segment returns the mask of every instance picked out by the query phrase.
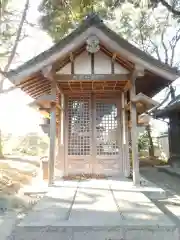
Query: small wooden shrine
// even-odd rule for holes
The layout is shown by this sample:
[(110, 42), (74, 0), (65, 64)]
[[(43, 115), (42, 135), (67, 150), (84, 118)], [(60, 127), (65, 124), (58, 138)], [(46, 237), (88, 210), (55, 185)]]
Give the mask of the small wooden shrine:
[[(107, 27), (97, 15), (91, 15), (84, 20), (77, 29), (51, 48), (16, 69), (9, 72), (8, 75), (9, 80), (33, 98), (38, 110), (49, 117), (49, 126), (48, 124), (50, 138), (49, 159), (49, 183), (52, 184), (54, 179), (54, 167), (61, 169), (62, 175), (77, 174), (75, 173), (102, 174), (109, 176), (116, 175), (130, 176), (130, 168), (129, 143), (131, 147), (133, 168), (133, 178), (134, 184), (139, 184), (139, 166), (137, 140), (137, 135), (138, 115), (153, 107), (156, 103), (150, 98), (167, 86), (179, 76), (176, 70), (164, 64), (148, 55), (132, 45)], [(56, 138), (58, 141), (58, 153), (56, 157)]]

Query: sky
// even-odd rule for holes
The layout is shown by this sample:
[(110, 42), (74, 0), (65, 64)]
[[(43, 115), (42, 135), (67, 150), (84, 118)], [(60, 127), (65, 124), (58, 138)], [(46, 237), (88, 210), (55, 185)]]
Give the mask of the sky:
[[(8, 132), (17, 135), (21, 135), (25, 134), (29, 132), (41, 132), (39, 125), (42, 116), (38, 112), (27, 106), (32, 100), (32, 99), (20, 90), (16, 89), (16, 90), (11, 92), (7, 94), (0, 95), (0, 105), (1, 111), (0, 122), (3, 132)], [(26, 31), (29, 37), (23, 40), (19, 45), (18, 50), (19, 56), (18, 58), (12, 67), (15, 67), (30, 59), (52, 46), (52, 41), (50, 37), (38, 27), (27, 27)], [(29, 22), (37, 24), (39, 16), (38, 7), (41, 1), (42, 0), (31, 0), (27, 18)], [(24, 6), (25, 0), (12, 0), (12, 6), (21, 11)], [(160, 131), (164, 130), (167, 125), (162, 122), (156, 122), (155, 124), (156, 128)], [(162, 92), (155, 97), (156, 100), (161, 101), (164, 97), (166, 93)], [(180, 88), (180, 80), (178, 80), (173, 84)], [(10, 87), (10, 82), (6, 81), (5, 87)]]
[[(0, 95), (0, 110), (1, 108), (0, 124), (3, 132), (7, 133), (7, 132), (11, 133), (15, 135), (21, 135), (25, 134), (29, 132), (37, 132), (41, 133), (41, 130), (39, 126), (40, 121), (42, 116), (35, 110), (27, 106), (32, 100), (32, 99), (19, 89), (17, 89), (7, 94)], [(44, 32), (40, 28), (28, 27), (26, 31), (29, 37), (25, 39), (19, 44), (18, 50), (18, 58), (15, 63), (10, 67), (15, 67), (19, 65), (37, 55), (52, 46), (52, 41), (50, 37)], [(27, 18), (29, 22), (33, 23), (37, 23), (39, 14), (37, 8), (41, 0), (30, 0), (30, 6)], [(25, 0), (13, 0), (12, 3), (17, 9), (21, 10), (25, 3)], [(4, 87), (7, 88), (10, 86), (10, 82), (6, 81)]]

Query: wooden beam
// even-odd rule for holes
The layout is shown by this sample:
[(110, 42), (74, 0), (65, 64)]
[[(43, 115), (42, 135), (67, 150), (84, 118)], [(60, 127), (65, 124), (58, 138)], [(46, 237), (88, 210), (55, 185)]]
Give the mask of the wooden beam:
[(91, 91), (95, 93), (103, 93), (101, 94), (106, 93), (112, 93), (110, 94), (118, 93), (122, 92), (123, 88), (122, 88), (118, 90), (113, 90), (113, 88), (111, 89), (104, 89), (104, 90), (102, 89), (98, 90), (100, 89), (95, 90), (97, 89), (83, 89), (83, 91), (81, 91), (81, 88), (76, 88), (78, 89), (72, 89), (72, 91), (68, 89), (63, 89), (63, 92), (67, 94), (79, 94), (80, 92), (86, 94), (86, 93), (90, 93)]
[(130, 167), (129, 150), (129, 144), (128, 135), (127, 120), (127, 114), (125, 110), (125, 105), (127, 101), (126, 95), (123, 91), (121, 95), (122, 111), (122, 118), (121, 116), (122, 122), (122, 152), (123, 158), (122, 156), (123, 162), (123, 169), (125, 177), (129, 177), (130, 173)]
[(115, 65), (114, 65), (116, 58), (116, 54), (115, 52), (112, 56), (111, 61), (111, 74), (114, 74), (115, 72)]
[[(125, 68), (130, 71), (132, 71), (133, 67), (134, 67), (132, 63), (126, 60), (122, 57), (118, 55), (116, 55), (116, 62)], [(112, 57), (110, 56), (115, 55), (107, 49), (102, 45), (100, 45), (101, 51), (105, 53), (107, 56)]]
[(42, 94), (49, 93), (50, 93), (51, 89), (50, 90), (50, 86), (46, 86), (44, 87), (39, 89), (38, 88), (36, 92), (35, 90), (32, 94), (31, 90), (29, 93), (28, 91), (26, 92), (34, 98), (36, 98), (42, 95)]
[[(133, 181), (134, 185), (138, 185), (140, 184), (139, 167), (138, 149), (138, 145), (137, 130), (137, 118), (136, 107), (136, 103), (133, 103), (131, 100), (131, 106), (130, 110), (131, 114), (131, 124), (132, 122), (131, 131), (131, 136), (132, 154), (133, 172)], [(132, 73), (130, 80), (132, 85), (131, 89), (130, 90), (130, 98), (132, 99), (134, 98), (136, 94), (135, 83), (137, 77), (137, 73), (136, 68)]]
[(74, 74), (74, 58), (73, 53), (70, 53), (70, 57), (71, 65), (71, 74)]
[(121, 133), (120, 139), (121, 139), (122, 157), (122, 167), (124, 175), (125, 173), (125, 107), (124, 109), (125, 105), (124, 96), (124, 92), (122, 92), (121, 95), (121, 112), (120, 117), (121, 125), (120, 123), (121, 129), (120, 133)]
[(92, 132), (91, 130), (92, 137), (92, 141), (91, 145), (92, 151), (91, 157), (92, 165), (92, 173), (96, 173), (97, 163), (96, 148), (97, 137), (96, 134), (96, 102), (96, 98), (95, 94), (92, 93), (91, 96), (91, 112), (92, 110), (91, 117), (92, 115), (91, 120), (91, 126)]
[(65, 122), (65, 98), (64, 94), (61, 94), (61, 99), (60, 103), (61, 107), (60, 116), (60, 134), (59, 139), (60, 137), (59, 142), (59, 157), (60, 157), (59, 161), (61, 161), (61, 165), (64, 171), (64, 175), (68, 174), (67, 173), (67, 161), (66, 163), (67, 159), (65, 157), (65, 146), (67, 149), (67, 145), (65, 145), (65, 129), (67, 129), (68, 123)]
[(95, 63), (94, 59), (95, 57), (94, 53), (91, 53), (91, 74), (94, 74)]
[(37, 110), (41, 111), (45, 111), (49, 113), (51, 110), (51, 108), (39, 107), (39, 109)]
[(27, 91), (25, 92), (33, 98), (36, 98), (41, 96), (42, 95), (48, 93), (46, 94), (50, 94), (50, 87), (43, 87), (43, 88), (39, 90), (37, 88), (37, 91), (32, 92), (34, 91)]
[(61, 138), (60, 142), (63, 146), (64, 142), (64, 105), (65, 101), (64, 98), (64, 94), (61, 94), (61, 126), (62, 132), (61, 130), (61, 135), (60, 140)]
[(43, 82), (41, 85), (37, 85), (32, 88), (24, 89), (22, 90), (25, 91), (28, 93), (32, 93), (35, 94), (37, 92), (42, 90), (46, 88), (50, 88), (50, 85), (47, 81), (45, 84), (45, 81), (43, 85)]
[(45, 79), (39, 79), (39, 81), (34, 82), (30, 84), (27, 86), (22, 86), (20, 87), (24, 90), (23, 91), (29, 90), (33, 89), (32, 90), (42, 86), (43, 85), (50, 83)]
[(55, 83), (57, 91), (59, 92), (57, 93), (62, 93), (60, 86), (57, 84), (55, 76), (55, 73), (52, 67), (52, 65), (48, 65), (50, 66), (46, 66), (46, 67), (42, 69), (42, 73), (45, 78), (52, 82), (53, 81)]
[(41, 84), (43, 85), (39, 85), (35, 87), (28, 89), (24, 90), (23, 88), (22, 90), (29, 94), (35, 95), (40, 92), (43, 92), (44, 90), (44, 94), (48, 88), (50, 90), (51, 89), (51, 85), (49, 84), (43, 84), (45, 85)]
[[(51, 103), (50, 120), (50, 138), (49, 155), (49, 166), (48, 183), (50, 185), (52, 185), (54, 181), (54, 172), (55, 160), (55, 156), (56, 138), (56, 103)], [(52, 81), (51, 92), (52, 95), (56, 95), (56, 85), (55, 81)]]
[[(129, 136), (128, 121), (128, 112), (125, 111), (125, 107), (124, 109), (125, 119), (125, 144), (124, 148), (125, 154), (125, 177), (129, 177), (130, 175), (130, 163), (129, 148)], [(124, 107), (127, 103), (127, 93), (124, 93)]]
[(58, 82), (81, 81), (125, 81), (130, 79), (130, 74), (57, 74), (56, 72), (55, 77), (55, 78)]
[(126, 144), (125, 131), (125, 98), (124, 93), (123, 91), (121, 95), (122, 109), (122, 121), (123, 133), (122, 137), (123, 135), (123, 144)]
[(128, 116), (125, 108), (127, 101), (127, 97), (125, 93), (123, 91), (121, 96), (122, 108), (122, 138), (122, 142), (123, 160), (123, 169), (125, 177), (129, 177), (130, 173), (130, 167), (129, 150), (129, 144), (128, 127)]
[(24, 88), (25, 87), (26, 87), (32, 84), (38, 82), (36, 81), (41, 80), (42, 77), (41, 76), (38, 76), (31, 78), (19, 84), (17, 84)]

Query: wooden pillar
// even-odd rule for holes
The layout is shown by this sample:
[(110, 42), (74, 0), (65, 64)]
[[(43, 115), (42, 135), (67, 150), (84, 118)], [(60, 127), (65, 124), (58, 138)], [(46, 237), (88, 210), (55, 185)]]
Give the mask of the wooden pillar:
[(65, 124), (65, 100), (64, 95), (61, 91), (60, 109), (61, 107), (60, 118), (60, 134), (59, 138), (60, 136), (59, 143), (59, 160), (61, 163), (61, 165), (63, 169), (63, 175), (66, 175), (67, 173), (67, 166), (65, 156), (65, 127), (66, 127)]
[(61, 97), (61, 115), (60, 120), (61, 128), (60, 126), (61, 130), (60, 139), (60, 144), (64, 145), (64, 95), (62, 92)]
[[(126, 142), (125, 146), (126, 160), (126, 169), (125, 176), (128, 177), (130, 176), (130, 162), (129, 147), (129, 134), (128, 119), (128, 113), (125, 109), (125, 132)], [(127, 92), (125, 95), (125, 106), (127, 103)]]
[(134, 70), (131, 76), (131, 87), (130, 91), (131, 109), (130, 107), (131, 113), (131, 140), (132, 154), (133, 172), (133, 181), (134, 185), (139, 185), (140, 181), (139, 172), (139, 164), (138, 151), (138, 147), (137, 130), (137, 118), (136, 107), (136, 103), (132, 102), (132, 100), (135, 96), (136, 94), (135, 83), (137, 75), (137, 71), (135, 70)]
[(57, 140), (58, 153), (56, 157), (56, 162), (55, 167), (59, 170), (61, 170), (60, 155), (60, 139), (61, 131), (60, 126), (61, 128), (60, 124), (60, 120), (61, 122), (60, 117), (60, 115), (58, 121), (59, 119), (59, 123), (57, 127), (58, 128), (57, 132), (57, 136), (58, 142)]
[(129, 177), (130, 173), (130, 168), (129, 153), (129, 149), (128, 132), (127, 119), (127, 115), (125, 109), (125, 105), (127, 102), (127, 100), (124, 92), (123, 91), (121, 96), (122, 108), (122, 141), (123, 157), (123, 169), (125, 177)]
[(91, 121), (92, 137), (91, 149), (92, 155), (91, 154), (92, 160), (92, 173), (95, 174), (97, 173), (97, 168), (96, 151), (96, 141), (97, 143), (96, 134), (96, 104), (95, 100), (96, 102), (96, 97), (94, 93), (92, 93), (91, 98), (91, 106), (92, 116)]
[(50, 138), (49, 155), (49, 165), (48, 184), (51, 185), (53, 184), (54, 180), (54, 171), (55, 159), (55, 155), (56, 139), (56, 103), (51, 103), (50, 121)]

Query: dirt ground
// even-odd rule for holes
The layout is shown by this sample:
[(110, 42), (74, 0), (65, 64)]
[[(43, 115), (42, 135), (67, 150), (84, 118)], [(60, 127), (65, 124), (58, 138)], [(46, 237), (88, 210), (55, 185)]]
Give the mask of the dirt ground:
[(0, 159), (0, 210), (2, 211), (6, 211), (14, 209), (24, 210), (28, 208), (33, 204), (35, 200), (31, 197), (27, 196), (25, 196), (21, 190), (25, 187), (23, 186), (31, 185), (33, 178), (35, 178), (39, 171), (39, 164), (38, 160), (34, 161), (26, 159), (18, 158), (7, 158), (3, 159)]

